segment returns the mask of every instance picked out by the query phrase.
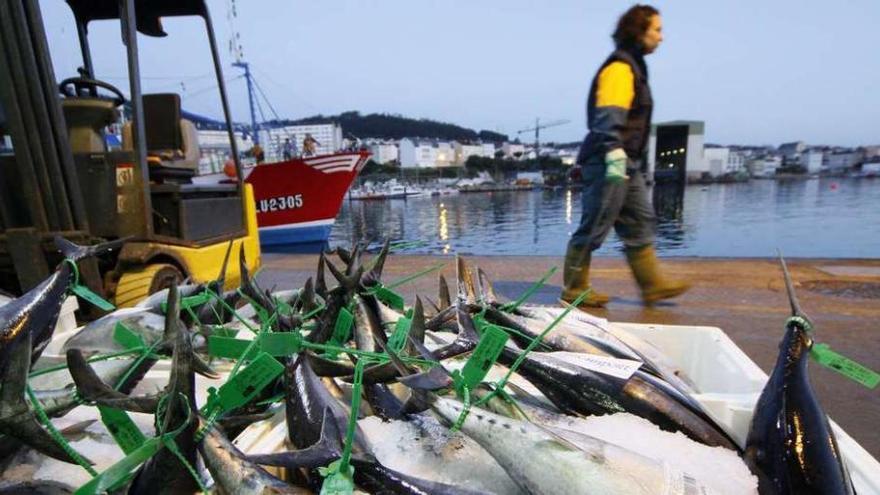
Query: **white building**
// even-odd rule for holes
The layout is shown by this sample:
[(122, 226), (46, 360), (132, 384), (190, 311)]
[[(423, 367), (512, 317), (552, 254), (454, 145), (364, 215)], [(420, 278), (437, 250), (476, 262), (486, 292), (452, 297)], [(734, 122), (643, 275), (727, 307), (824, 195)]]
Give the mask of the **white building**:
[[(209, 174), (222, 172), (225, 163), (232, 155), (229, 135), (226, 130), (197, 130), (200, 150), (199, 175)], [(234, 133), (237, 147), (240, 154), (252, 149), (253, 143), (249, 135), (247, 136), (240, 132)]]
[(329, 154), (343, 149), (344, 145), (341, 126), (334, 123), (328, 124), (316, 124), (288, 126), (259, 130), (260, 142), (265, 154), (265, 160), (269, 162), (283, 159), (283, 146), (286, 140), (290, 139), (300, 154), (303, 150), (303, 141), (308, 133), (319, 143), (316, 150), (316, 154)]
[(652, 126), (648, 144), (648, 175), (656, 181), (677, 180), (690, 180), (702, 178), (703, 174), (709, 172), (708, 162), (704, 158), (704, 121), (688, 121), (682, 120), (659, 123)]
[(823, 165), (824, 157), (824, 153), (820, 151), (810, 150), (801, 154), (799, 164), (806, 169), (808, 174), (815, 174), (819, 173)]
[(830, 172), (839, 172), (852, 169), (854, 166), (862, 162), (862, 153), (858, 151), (851, 151), (847, 152), (830, 153), (826, 155), (823, 164), (824, 169)]
[(446, 167), (453, 166), (456, 162), (455, 147), (454, 149), (453, 143), (443, 141), (433, 142), (433, 144), (436, 150), (435, 155), (435, 167)]
[(436, 149), (431, 141), (414, 138), (404, 138), (399, 141), (399, 159), (402, 168), (431, 168), (435, 166), (436, 156)]
[(374, 142), (368, 147), (372, 155), (371, 159), (377, 163), (383, 164), (399, 160), (399, 153), (398, 146), (392, 142)]
[(763, 178), (767, 178), (774, 177), (778, 168), (782, 166), (782, 156), (766, 156), (768, 157), (758, 158), (749, 163), (750, 172), (752, 177)]
[(704, 151), (705, 168), (714, 179), (725, 174), (730, 156), (730, 149), (725, 147), (714, 147), (710, 148), (705, 148)]
[(494, 143), (482, 143), (482, 156), (489, 158), (494, 158), (496, 152), (496, 148)]
[[(453, 144), (455, 156), (454, 163), (458, 165), (464, 165), (470, 156), (475, 156), (480, 157), (484, 156), (484, 144), (476, 144), (460, 143), (456, 141)], [(492, 152), (494, 155), (494, 146), (492, 146)]]
[(726, 173), (732, 174), (736, 174), (745, 169), (746, 157), (744, 153), (735, 150), (731, 150), (728, 156)]
[(505, 158), (522, 158), (525, 154), (525, 148), (524, 144), (504, 142), (502, 146), (502, 150)]
[(795, 141), (797, 142), (784, 143), (779, 146), (778, 151), (782, 156), (784, 163), (788, 164), (795, 163), (799, 163), (800, 156), (806, 149), (805, 143), (801, 141)]

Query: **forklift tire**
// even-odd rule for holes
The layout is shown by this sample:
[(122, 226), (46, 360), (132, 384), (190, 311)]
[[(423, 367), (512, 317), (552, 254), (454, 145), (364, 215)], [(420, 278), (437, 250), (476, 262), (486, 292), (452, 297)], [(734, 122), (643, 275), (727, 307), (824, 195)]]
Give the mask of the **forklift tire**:
[(132, 307), (150, 295), (170, 286), (179, 284), (185, 277), (176, 266), (169, 264), (150, 264), (131, 271), (126, 272), (121, 276), (117, 285), (114, 299), (117, 307)]

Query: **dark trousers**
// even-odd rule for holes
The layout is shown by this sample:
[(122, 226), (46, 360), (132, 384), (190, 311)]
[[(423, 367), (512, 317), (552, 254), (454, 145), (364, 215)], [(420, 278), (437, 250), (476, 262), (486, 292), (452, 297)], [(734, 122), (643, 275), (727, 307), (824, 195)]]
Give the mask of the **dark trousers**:
[(654, 242), (656, 219), (653, 208), (649, 199), (645, 173), (638, 170), (627, 170), (628, 179), (620, 183), (610, 183), (605, 180), (605, 163), (589, 163), (581, 166), (583, 183), (582, 200), (582, 214), (579, 227), (572, 235), (568, 247), (582, 249), (586, 247), (591, 251), (599, 248), (613, 227), (626, 248), (636, 248), (649, 245)]

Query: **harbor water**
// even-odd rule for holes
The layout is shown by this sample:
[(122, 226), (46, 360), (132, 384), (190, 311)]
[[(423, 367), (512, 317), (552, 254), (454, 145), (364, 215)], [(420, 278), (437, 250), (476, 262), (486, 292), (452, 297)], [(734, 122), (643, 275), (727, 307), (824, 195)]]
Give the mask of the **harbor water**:
[[(774, 257), (778, 247), (787, 257), (874, 258), (880, 253), (880, 179), (823, 179), (755, 180), (748, 183), (693, 185), (682, 188), (655, 186), (652, 195), (657, 213), (657, 248), (665, 256), (742, 257)], [(408, 253), (433, 254), (562, 255), (571, 232), (577, 227), (581, 211), (579, 190), (556, 189), (507, 192), (475, 193), (378, 201), (345, 201), (331, 234), (330, 245), (350, 245), (354, 239), (378, 240), (390, 236), (392, 240), (421, 241), (420, 245), (406, 249)], [(613, 232), (598, 252), (600, 256), (614, 254), (622, 248), (619, 240)]]

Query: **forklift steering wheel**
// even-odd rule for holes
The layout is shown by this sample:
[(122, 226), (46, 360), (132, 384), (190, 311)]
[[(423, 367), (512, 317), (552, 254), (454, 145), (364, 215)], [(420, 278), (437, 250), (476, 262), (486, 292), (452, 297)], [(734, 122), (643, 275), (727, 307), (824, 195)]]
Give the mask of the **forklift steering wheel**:
[(67, 97), (74, 98), (81, 97), (85, 89), (94, 89), (96, 93), (98, 88), (102, 88), (114, 94), (113, 98), (103, 97), (99, 98), (112, 100), (115, 106), (121, 106), (125, 101), (125, 97), (119, 89), (112, 85), (106, 82), (82, 77), (73, 77), (63, 80), (58, 87), (60, 93)]

